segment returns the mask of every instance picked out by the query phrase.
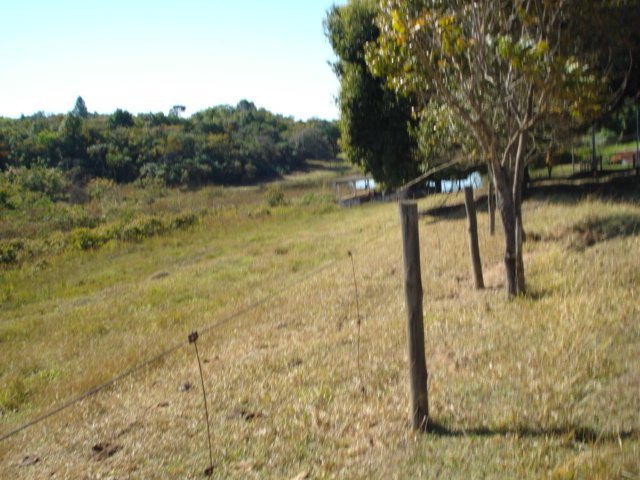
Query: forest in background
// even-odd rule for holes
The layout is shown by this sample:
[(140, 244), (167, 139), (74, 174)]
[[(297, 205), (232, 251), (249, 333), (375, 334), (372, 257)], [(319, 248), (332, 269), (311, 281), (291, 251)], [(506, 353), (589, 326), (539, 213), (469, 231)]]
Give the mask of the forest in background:
[(187, 118), (182, 118), (183, 106), (174, 106), (169, 113), (150, 113), (134, 115), (120, 108), (110, 115), (89, 113), (83, 98), (79, 96), (74, 107), (68, 114), (45, 114), (41, 112), (16, 119), (0, 118), (0, 170), (38, 190), (56, 187), (45, 184), (66, 180), (77, 184), (94, 177), (105, 177), (120, 183), (139, 181), (143, 184), (152, 184), (193, 186), (207, 183), (238, 184), (276, 177), (300, 167), (306, 158), (332, 158), (336, 155), (339, 132), (336, 122), (314, 119), (302, 121), (272, 113), (244, 99), (235, 106), (221, 105), (198, 112)]

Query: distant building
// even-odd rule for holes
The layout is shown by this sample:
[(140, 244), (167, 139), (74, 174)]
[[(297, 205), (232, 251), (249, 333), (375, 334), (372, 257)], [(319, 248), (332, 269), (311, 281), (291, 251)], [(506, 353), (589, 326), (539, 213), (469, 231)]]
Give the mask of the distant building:
[(631, 165), (636, 166), (636, 151), (625, 151), (623, 152), (617, 152), (611, 155), (610, 159), (610, 163), (612, 164)]

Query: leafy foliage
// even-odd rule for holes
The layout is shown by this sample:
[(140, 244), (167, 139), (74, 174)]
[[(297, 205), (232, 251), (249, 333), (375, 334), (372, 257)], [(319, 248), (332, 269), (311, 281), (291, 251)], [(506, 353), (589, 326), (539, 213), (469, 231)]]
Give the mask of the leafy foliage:
[(411, 105), (407, 98), (388, 87), (384, 79), (373, 75), (365, 63), (365, 49), (367, 44), (376, 41), (380, 32), (374, 21), (378, 11), (374, 2), (366, 0), (353, 0), (343, 6), (334, 6), (329, 12), (325, 21), (325, 31), (338, 58), (334, 70), (340, 81), (340, 94), (339, 98), (341, 141), (342, 150), (352, 162), (362, 166), (373, 175), (378, 183), (394, 186), (400, 185), (416, 176), (419, 168), (415, 155), (416, 144), (409, 131), (413, 123)]
[[(510, 295), (524, 291), (524, 266), (522, 258), (522, 229), (521, 199), (525, 165), (540, 149), (536, 142), (539, 132), (566, 124), (583, 125), (596, 119), (614, 100), (610, 89), (618, 84), (625, 85), (624, 54), (637, 36), (633, 31), (632, 22), (618, 23), (624, 13), (638, 19), (640, 6), (617, 2), (562, 0), (510, 0), (498, 3), (488, 0), (470, 2), (463, 0), (383, 0), (378, 18), (379, 36), (377, 42), (368, 44), (366, 57), (368, 66), (379, 75), (385, 76), (395, 91), (412, 94), (421, 101), (415, 105), (422, 111), (435, 108), (445, 114), (453, 136), (459, 138), (460, 125), (474, 138), (493, 178), (505, 232), (507, 288)], [(609, 29), (615, 25), (616, 33), (608, 37)], [(594, 43), (593, 38), (602, 38), (602, 44)]]
[(125, 110), (118, 109), (108, 118), (108, 124), (109, 128), (128, 127), (133, 127), (134, 123), (133, 117), (131, 113)]
[(187, 119), (175, 114), (151, 113), (134, 116), (121, 108), (110, 115), (85, 115), (78, 105), (80, 97), (73, 111), (66, 115), (50, 115), (39, 114), (14, 120), (0, 118), (0, 168), (5, 170), (11, 168), (37, 166), (77, 171), (77, 177), (106, 177), (118, 182), (140, 181), (146, 184), (197, 185), (209, 182), (226, 183), (243, 183), (286, 173), (298, 167), (307, 158), (331, 158), (337, 154), (337, 128), (334, 123), (314, 119), (307, 122), (299, 122), (258, 108), (251, 102), (243, 100), (236, 107), (218, 106), (197, 113)]
[(88, 110), (84, 101), (82, 97), (78, 96), (74, 107), (71, 113), (79, 117), (83, 118), (87, 118), (89, 114)]
[(69, 185), (68, 180), (59, 169), (37, 165), (27, 168), (17, 168), (9, 170), (6, 174), (6, 178), (9, 182), (13, 183), (21, 188), (35, 192), (40, 192), (55, 200), (65, 199)]

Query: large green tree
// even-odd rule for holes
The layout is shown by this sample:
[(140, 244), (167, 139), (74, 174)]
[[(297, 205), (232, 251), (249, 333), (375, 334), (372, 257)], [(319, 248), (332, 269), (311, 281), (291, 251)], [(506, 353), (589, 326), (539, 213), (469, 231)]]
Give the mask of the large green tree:
[[(83, 134), (83, 118), (70, 112), (64, 118), (60, 124), (58, 131), (59, 140), (62, 158), (61, 159), (62, 165), (66, 167), (70, 167), (86, 155), (86, 143)], [(38, 135), (42, 138), (43, 131)]]
[(114, 113), (110, 115), (107, 124), (110, 128), (114, 129), (120, 127), (132, 127), (134, 124), (134, 120), (133, 116), (130, 112), (118, 108)]
[(340, 91), (338, 99), (340, 113), (341, 149), (353, 163), (363, 166), (380, 183), (391, 187), (400, 185), (418, 174), (419, 166), (415, 156), (415, 142), (409, 132), (412, 121), (411, 103), (405, 96), (388, 87), (384, 79), (373, 75), (366, 64), (365, 49), (367, 43), (376, 41), (381, 32), (374, 21), (379, 11), (375, 2), (371, 0), (350, 0), (346, 5), (331, 7), (325, 20), (325, 32), (338, 59), (333, 68), (340, 82)]
[(89, 116), (89, 113), (87, 108), (85, 102), (81, 96), (78, 96), (75, 103), (74, 107), (71, 113), (72, 113), (77, 116), (82, 118), (85, 119)]
[(534, 133), (542, 126), (560, 122), (586, 123), (597, 117), (614, 98), (607, 89), (613, 85), (623, 88), (629, 71), (629, 55), (623, 55), (634, 27), (633, 22), (619, 22), (615, 35), (600, 44), (593, 40), (606, 37), (608, 29), (620, 19), (621, 9), (632, 3), (623, 1), (575, 0), (383, 0), (378, 22), (381, 33), (376, 44), (368, 48), (368, 65), (376, 72), (386, 76), (397, 91), (412, 93), (421, 102), (416, 104), (417, 109), (431, 108), (435, 103), (452, 125), (464, 124), (475, 140), (492, 175), (505, 235), (505, 256), (506, 288), (510, 296), (523, 292), (525, 288), (521, 200), (525, 165), (535, 150)]

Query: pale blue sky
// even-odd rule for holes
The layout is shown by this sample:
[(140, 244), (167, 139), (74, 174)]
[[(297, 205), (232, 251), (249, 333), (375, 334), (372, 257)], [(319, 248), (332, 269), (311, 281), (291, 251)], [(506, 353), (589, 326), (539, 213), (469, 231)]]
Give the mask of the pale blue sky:
[(48, 113), (64, 113), (72, 108), (78, 95), (82, 96), (90, 112), (111, 113), (117, 108), (127, 109), (133, 113), (167, 111), (176, 103), (187, 106), (187, 115), (217, 104), (235, 104), (243, 97), (271, 111), (300, 119), (315, 117), (334, 119), (338, 115), (334, 100), (339, 85), (327, 62), (333, 59), (332, 50), (324, 35), (322, 24), (326, 12), (333, 3), (344, 4), (344, 0), (59, 0), (2, 0), (0, 4), (0, 116), (13, 117), (42, 110)]

